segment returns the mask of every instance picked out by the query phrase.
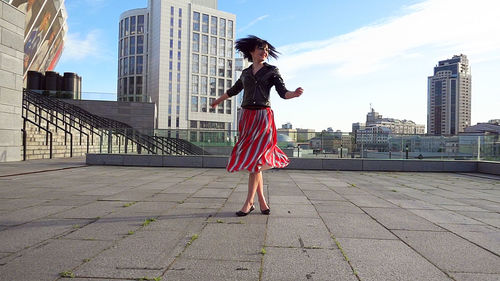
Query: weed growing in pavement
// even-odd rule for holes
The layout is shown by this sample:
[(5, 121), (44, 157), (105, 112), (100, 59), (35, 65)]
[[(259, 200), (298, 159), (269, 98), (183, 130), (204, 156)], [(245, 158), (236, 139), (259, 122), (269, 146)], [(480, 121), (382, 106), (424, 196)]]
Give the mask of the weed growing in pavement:
[(158, 220), (155, 218), (149, 218), (147, 219), (143, 222), (142, 226), (146, 226), (150, 224), (152, 222), (154, 222)]
[(188, 241), (187, 245), (191, 245), (197, 238), (198, 240), (198, 234), (194, 234), (194, 236), (193, 234), (190, 240), (191, 241)]
[(266, 252), (265, 248), (262, 248), (260, 252), (263, 256), (264, 254), (265, 256)]
[(129, 207), (137, 203), (138, 202), (129, 202), (131, 203), (127, 203), (122, 206), (122, 207), (126, 208), (124, 207)]
[(128, 231), (128, 235), (132, 235), (135, 234), (135, 231)]
[(60, 272), (59, 275), (60, 277), (67, 278), (74, 278), (75, 276), (75, 274), (71, 271), (62, 271), (64, 272)]

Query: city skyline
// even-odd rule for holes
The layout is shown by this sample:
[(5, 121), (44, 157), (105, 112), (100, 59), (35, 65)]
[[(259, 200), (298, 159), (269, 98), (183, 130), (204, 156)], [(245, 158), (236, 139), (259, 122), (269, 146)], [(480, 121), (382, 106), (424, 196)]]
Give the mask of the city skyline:
[[(254, 34), (270, 41), (281, 53), (280, 59), (269, 61), (279, 67), (288, 88), (293, 89), (301, 85), (306, 91), (300, 99), (289, 101), (282, 100), (273, 93), (272, 104), (278, 126), (290, 122), (296, 128), (310, 128), (319, 131), (331, 127), (335, 130), (349, 131), (352, 123), (362, 121), (371, 104), (385, 115), (400, 119), (408, 119), (420, 124), (426, 124), (427, 80), (437, 62), (462, 53), (468, 56), (472, 71), (472, 124), (498, 118), (495, 105), (500, 104), (500, 87), (495, 81), (495, 73), (500, 61), (500, 39), (490, 35), (500, 33), (500, 20), (495, 16), (500, 9), (497, 1), (446, 1), (440, 0), (418, 1), (383, 1), (375, 4), (368, 1), (354, 1), (350, 3), (338, 3), (334, 1), (319, 1), (312, 5), (288, 5), (283, 1), (218, 1), (218, 10), (236, 14), (236, 38)], [(56, 72), (74, 71), (83, 77), (83, 97), (88, 92), (106, 92), (91, 98), (116, 100), (116, 91), (117, 17), (125, 10), (147, 7), (147, 1), (112, 1), (74, 0), (66, 3), (68, 11), (68, 42)], [(89, 20), (93, 16), (99, 15), (103, 10), (116, 16), (111, 25)], [(98, 68), (108, 69), (103, 75)], [(88, 5), (90, 9), (82, 9), (82, 5)], [(302, 16), (313, 13), (311, 18)]]

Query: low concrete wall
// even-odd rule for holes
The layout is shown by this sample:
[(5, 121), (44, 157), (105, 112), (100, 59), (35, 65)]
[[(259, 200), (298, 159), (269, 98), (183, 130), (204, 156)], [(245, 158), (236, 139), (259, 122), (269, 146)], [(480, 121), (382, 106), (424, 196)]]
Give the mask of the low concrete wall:
[(154, 103), (138, 102), (128, 102), (106, 101), (84, 100), (61, 99), (61, 101), (75, 105), (93, 114), (125, 123), (137, 129), (150, 128), (154, 128), (154, 119), (155, 107)]
[[(290, 164), (284, 169), (311, 170), (327, 170), (350, 171), (382, 171), (405, 172), (479, 172), (500, 175), (500, 163), (494, 162), (486, 162), (462, 160), (457, 160), (453, 161), (447, 160), (384, 160), (362, 159), (319, 159), (297, 158), (290, 158)], [(92, 165), (144, 166), (159, 167), (185, 167), (208, 168), (225, 168), (228, 160), (228, 156), (184, 156), (115, 154), (87, 154), (86, 163)]]

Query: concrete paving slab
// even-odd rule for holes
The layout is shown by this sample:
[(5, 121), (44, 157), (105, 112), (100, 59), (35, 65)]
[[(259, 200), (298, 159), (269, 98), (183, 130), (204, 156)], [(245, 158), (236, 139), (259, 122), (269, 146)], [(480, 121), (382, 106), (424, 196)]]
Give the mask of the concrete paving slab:
[(107, 249), (78, 268), (74, 273), (79, 277), (98, 277), (135, 278), (141, 278), (145, 276), (159, 276), (182, 250), (184, 247), (183, 242), (185, 238), (183, 233), (172, 231), (154, 232), (156, 231), (143, 231), (129, 236), (118, 243)]
[(362, 239), (338, 238), (340, 245), (351, 262), (353, 267), (357, 272), (361, 280), (366, 281), (406, 280), (411, 281), (417, 280), (436, 281), (452, 280), (443, 272), (402, 242), (398, 240), (380, 240)]
[(313, 205), (320, 214), (327, 213), (351, 213), (364, 214), (363, 210), (349, 201), (312, 201)]
[(176, 261), (163, 277), (164, 280), (239, 280), (243, 281), (248, 280), (259, 280), (259, 272), (261, 265), (260, 261), (256, 262), (243, 261), (221, 260), (188, 259), (181, 258), (176, 260)]
[(471, 273), (458, 273), (452, 272), (451, 274), (455, 279), (457, 281), (479, 281), (477, 280), (486, 281), (500, 281), (500, 274), (491, 274)]
[(285, 247), (293, 247), (298, 248), (305, 247), (334, 248), (335, 244), (330, 234), (320, 218), (290, 218), (270, 217), (269, 222), (268, 231), (266, 239), (266, 246)]
[(90, 223), (92, 221), (79, 219), (56, 220), (52, 219), (40, 219), (42, 220), (33, 221), (19, 226), (11, 227), (0, 232), (0, 252), (16, 252), (36, 245), (46, 240), (60, 236), (60, 235), (74, 231)]
[(339, 200), (345, 200), (343, 197), (333, 191), (330, 190), (326, 191), (308, 190), (304, 190), (304, 194), (306, 195), (309, 200), (320, 200), (324, 201)]
[(404, 209), (384, 208), (363, 208), (363, 210), (376, 220), (376, 221), (384, 226), (389, 229), (412, 230), (446, 231), (444, 229), (425, 219), (416, 215), (409, 211)]
[(271, 211), (273, 218), (279, 217), (292, 218), (318, 218), (318, 213), (315, 208), (311, 205), (293, 204), (273, 204)]
[(186, 258), (207, 259), (242, 261), (261, 261), (261, 256), (260, 252), (264, 244), (265, 226), (257, 224), (208, 224), (198, 236), (198, 238), (187, 248), (182, 257)]
[(142, 201), (150, 201), (169, 202), (178, 202), (183, 201), (188, 198), (191, 194), (192, 193), (158, 193), (149, 197), (145, 197)]
[(4, 214), (0, 215), (0, 225), (5, 226), (11, 226), (18, 225), (39, 219), (71, 208), (71, 206), (34, 206), (27, 208), (18, 210)]
[(23, 198), (17, 199), (6, 199), (0, 198), (0, 211), (13, 211), (17, 210), (34, 206), (40, 205), (46, 202), (50, 202), (50, 200), (40, 199), (27, 199)]
[(352, 270), (338, 249), (306, 249), (266, 247), (266, 253), (264, 256), (262, 280), (345, 280), (349, 280), (353, 281), (357, 280)]
[(122, 207), (126, 203), (121, 202), (105, 201), (98, 201), (82, 206), (73, 208), (50, 216), (50, 218), (69, 218), (67, 219), (76, 218), (94, 218), (103, 217), (112, 212)]
[(407, 209), (421, 209), (438, 210), (442, 210), (443, 208), (433, 204), (424, 201), (418, 200), (395, 199), (386, 199), (390, 202), (399, 207)]
[(481, 224), (481, 222), (464, 216), (451, 211), (443, 210), (421, 210), (413, 209), (409, 211), (432, 222), (436, 224), (447, 224), (451, 223), (462, 224)]
[(381, 225), (366, 214), (342, 213), (327, 213), (321, 215), (326, 225), (336, 238), (360, 238), (383, 239), (398, 239), (395, 236)]
[(354, 204), (359, 207), (372, 207), (389, 208), (393, 208), (398, 207), (393, 204), (387, 201), (371, 195), (344, 195), (344, 197)]
[(85, 258), (90, 258), (94, 256), (111, 245), (111, 242), (105, 241), (90, 241), (57, 239), (46, 243), (46, 244), (29, 251), (25, 251), (22, 255), (0, 267), (0, 274), (3, 280), (54, 280), (58, 278), (60, 273), (64, 271), (71, 271), (75, 268), (83, 263)]
[(292, 196), (278, 195), (274, 195), (269, 198), (269, 204), (310, 204), (310, 201), (304, 196)]
[[(402, 240), (438, 267), (446, 271), (466, 272), (475, 273), (500, 273), (500, 259), (495, 255), (452, 233), (446, 232), (405, 231), (397, 230), (393, 232)], [(473, 258), (474, 262), (470, 262)]]
[(498, 228), (487, 225), (474, 225), (452, 224), (441, 224), (442, 227), (469, 241), (489, 250), (496, 254), (500, 256), (500, 233), (498, 230)]

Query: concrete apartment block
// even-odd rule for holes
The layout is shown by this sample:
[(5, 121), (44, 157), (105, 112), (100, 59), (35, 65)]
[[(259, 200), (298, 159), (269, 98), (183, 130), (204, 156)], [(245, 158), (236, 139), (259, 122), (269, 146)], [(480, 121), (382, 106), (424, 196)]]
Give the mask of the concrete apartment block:
[(23, 76), (24, 32), (24, 25), (25, 15), (14, 7), (0, 0), (0, 162), (13, 161), (20, 161), (21, 157), (22, 135), (21, 131), (22, 127), (22, 98)]

